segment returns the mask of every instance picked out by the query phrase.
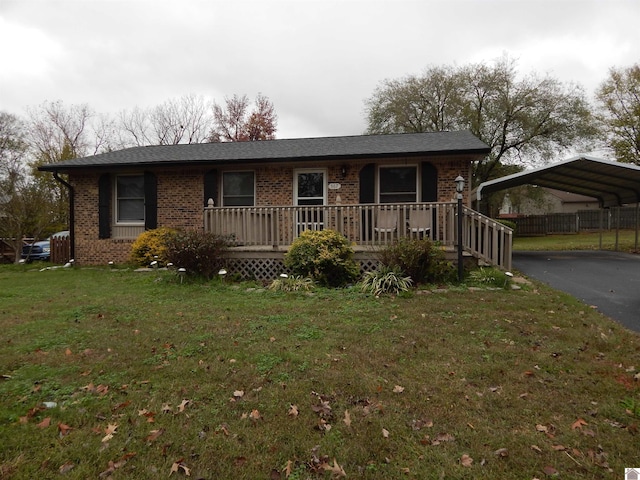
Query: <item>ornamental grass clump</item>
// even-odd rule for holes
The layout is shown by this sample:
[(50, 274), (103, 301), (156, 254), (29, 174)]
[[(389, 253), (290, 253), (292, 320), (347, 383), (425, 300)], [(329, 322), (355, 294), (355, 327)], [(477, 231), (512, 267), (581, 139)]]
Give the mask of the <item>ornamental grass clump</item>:
[(282, 274), (279, 278), (272, 281), (268, 288), (273, 291), (282, 291), (286, 292), (303, 291), (309, 291), (316, 287), (312, 278), (295, 275), (290, 275)]
[(356, 281), (359, 276), (359, 269), (353, 258), (353, 250), (346, 237), (336, 231), (330, 230), (322, 230), (318, 231), (306, 230), (292, 243), (291, 247), (285, 256), (285, 265), (296, 275), (313, 278), (319, 285), (331, 287), (340, 287)]
[(474, 284), (494, 288), (508, 288), (511, 284), (511, 278), (514, 276), (509, 272), (503, 272), (498, 269), (490, 267), (481, 267), (470, 272), (469, 277), (469, 281)]
[(399, 269), (383, 265), (374, 271), (366, 272), (360, 285), (362, 291), (368, 293), (378, 296), (385, 294), (397, 294), (408, 291), (411, 287), (413, 283), (411, 278), (403, 274)]

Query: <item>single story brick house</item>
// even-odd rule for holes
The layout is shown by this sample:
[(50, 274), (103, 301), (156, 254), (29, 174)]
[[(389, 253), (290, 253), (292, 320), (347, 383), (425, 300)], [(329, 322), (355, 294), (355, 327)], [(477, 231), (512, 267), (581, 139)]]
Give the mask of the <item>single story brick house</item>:
[[(78, 264), (101, 264), (127, 261), (132, 243), (143, 230), (161, 227), (204, 230), (232, 236), (236, 240), (234, 256), (255, 262), (242, 273), (250, 275), (257, 262), (277, 262), (301, 230), (331, 228), (341, 231), (362, 251), (374, 248), (402, 235), (425, 235), (446, 245), (453, 245), (452, 222), (457, 176), (465, 178), (464, 204), (468, 204), (471, 164), (489, 154), (489, 147), (467, 131), (270, 140), (253, 142), (188, 144), (136, 147), (45, 165), (39, 170), (51, 172), (71, 191), (71, 253)], [(423, 225), (412, 225), (415, 217)]]

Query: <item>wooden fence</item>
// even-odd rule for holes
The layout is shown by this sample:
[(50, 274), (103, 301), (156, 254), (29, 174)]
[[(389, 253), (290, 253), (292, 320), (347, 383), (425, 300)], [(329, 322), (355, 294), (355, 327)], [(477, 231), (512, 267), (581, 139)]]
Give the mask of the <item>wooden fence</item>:
[(590, 231), (622, 229), (636, 229), (639, 222), (639, 210), (635, 207), (614, 207), (609, 209), (589, 210), (581, 210), (576, 213), (558, 213), (543, 215), (534, 215), (512, 219), (509, 219), (517, 225), (514, 234), (518, 236), (531, 236), (553, 234), (569, 234)]
[(51, 256), (50, 261), (56, 264), (63, 264), (67, 263), (70, 259), (70, 236), (66, 235), (67, 236), (59, 236), (51, 237), (50, 242), (50, 252)]

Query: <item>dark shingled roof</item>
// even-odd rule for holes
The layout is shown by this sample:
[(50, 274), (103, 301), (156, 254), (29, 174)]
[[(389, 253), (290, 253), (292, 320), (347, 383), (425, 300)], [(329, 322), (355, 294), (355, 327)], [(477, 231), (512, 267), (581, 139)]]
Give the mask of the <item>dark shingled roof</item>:
[(214, 164), (245, 163), (259, 161), (279, 162), (296, 160), (298, 161), (409, 156), (448, 154), (464, 154), (487, 155), (490, 150), (488, 146), (468, 131), (403, 134), (374, 135), (288, 139), (249, 142), (186, 144), (159, 146), (136, 147), (41, 166), (39, 170), (64, 172), (87, 168), (100, 168), (197, 164), (197, 163)]

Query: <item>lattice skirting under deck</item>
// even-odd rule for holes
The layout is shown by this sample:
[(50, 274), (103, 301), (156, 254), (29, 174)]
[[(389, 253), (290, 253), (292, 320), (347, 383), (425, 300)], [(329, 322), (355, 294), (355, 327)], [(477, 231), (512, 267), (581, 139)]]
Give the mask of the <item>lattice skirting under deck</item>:
[[(275, 251), (273, 252), (258, 252), (245, 251), (241, 252), (232, 252), (228, 254), (225, 267), (230, 275), (235, 274), (246, 280), (269, 281), (277, 278), (283, 273), (289, 274), (291, 273), (284, 264), (284, 252)], [(354, 256), (355, 261), (359, 264), (361, 274), (370, 271), (375, 271), (378, 265), (378, 261), (369, 254), (362, 252), (357, 252)]]

